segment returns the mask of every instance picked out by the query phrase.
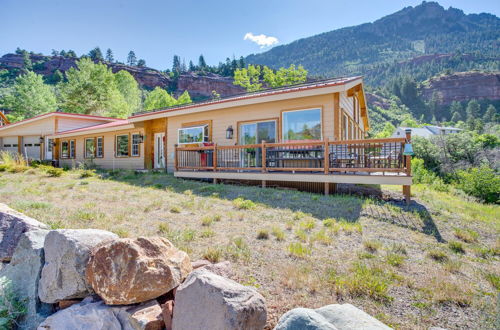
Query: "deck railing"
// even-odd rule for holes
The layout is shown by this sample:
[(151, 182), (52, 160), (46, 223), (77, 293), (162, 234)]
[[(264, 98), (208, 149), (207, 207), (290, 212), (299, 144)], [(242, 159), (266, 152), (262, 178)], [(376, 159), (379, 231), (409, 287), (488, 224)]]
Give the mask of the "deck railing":
[(189, 147), (177, 146), (175, 150), (175, 170), (187, 170), (236, 171), (289, 172), (308, 172), (330, 174), (330, 173), (365, 172), (371, 173), (378, 172), (396, 172), (408, 175), (411, 173), (409, 156), (403, 155), (406, 138), (388, 138), (382, 139), (347, 140), (343, 141), (316, 141), (281, 143), (266, 143), (246, 145)]

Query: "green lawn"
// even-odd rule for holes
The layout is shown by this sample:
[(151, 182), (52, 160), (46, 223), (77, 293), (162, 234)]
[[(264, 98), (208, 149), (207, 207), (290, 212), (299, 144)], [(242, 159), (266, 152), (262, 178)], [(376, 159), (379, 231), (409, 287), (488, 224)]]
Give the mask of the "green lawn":
[[(448, 328), (494, 328), (500, 270), (499, 255), (500, 251), (498, 206), (480, 204), (459, 194), (438, 192), (417, 185), (413, 187), (415, 202), (409, 208), (400, 200), (382, 200), (343, 195), (324, 196), (287, 190), (205, 183), (177, 179), (170, 175), (157, 173), (137, 174), (131, 171), (100, 172), (97, 176), (81, 178), (82, 171), (68, 171), (59, 177), (51, 177), (39, 168), (20, 173), (0, 172), (0, 201), (55, 228), (99, 228), (112, 231), (121, 236), (162, 235), (190, 254), (192, 259), (229, 260), (233, 263), (234, 279), (246, 285), (255, 286), (267, 299), (271, 327), (285, 311), (298, 306), (315, 307), (338, 302), (352, 303), (394, 327), (404, 329), (426, 329), (432, 325)], [(387, 194), (400, 198), (399, 189), (382, 187)]]

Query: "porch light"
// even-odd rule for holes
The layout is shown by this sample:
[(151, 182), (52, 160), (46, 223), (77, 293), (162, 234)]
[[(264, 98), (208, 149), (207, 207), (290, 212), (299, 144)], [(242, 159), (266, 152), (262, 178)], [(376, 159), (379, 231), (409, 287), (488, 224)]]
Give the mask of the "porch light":
[(40, 136), (39, 141), (40, 144), (43, 144), (44, 142), (44, 137)]
[(139, 143), (144, 143), (145, 135), (141, 134), (139, 136)]
[(231, 125), (226, 129), (226, 139), (232, 139), (233, 137), (234, 130), (233, 129)]
[(53, 140), (52, 140), (51, 144), (52, 142), (52, 147), (56, 147), (56, 142), (57, 141)]
[(414, 154), (414, 153), (411, 142), (411, 129), (407, 129), (405, 130), (406, 138), (406, 143), (405, 143), (403, 155), (408, 156), (413, 156)]

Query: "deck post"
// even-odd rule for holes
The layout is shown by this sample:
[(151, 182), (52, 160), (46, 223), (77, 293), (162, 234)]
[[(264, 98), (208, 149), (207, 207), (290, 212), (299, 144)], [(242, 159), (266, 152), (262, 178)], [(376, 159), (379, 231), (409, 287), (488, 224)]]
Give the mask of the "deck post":
[[(409, 155), (407, 155), (403, 157), (405, 157), (405, 161), (406, 173), (408, 176), (411, 176), (411, 156)], [(411, 129), (406, 129), (405, 133), (406, 135), (406, 139), (405, 143), (411, 143)]]
[(218, 183), (218, 179), (216, 178), (213, 179), (213, 184), (217, 184)]
[(326, 138), (324, 144), (324, 173), (327, 174), (329, 173), (329, 168), (330, 164), (329, 163), (329, 142), (328, 138)]
[(266, 188), (266, 180), (262, 180), (262, 188)]
[(325, 182), (324, 185), (324, 195), (329, 195), (329, 188), (330, 184), (329, 182)]
[(262, 162), (261, 166), (262, 168), (262, 172), (266, 172), (266, 155), (265, 142), (264, 139), (261, 143)]
[(217, 169), (217, 144), (214, 144), (213, 155), (212, 154), (213, 160), (213, 171), (215, 172)]
[(409, 185), (403, 185), (403, 194), (407, 205), (409, 205), (411, 201), (411, 186)]
[(174, 153), (174, 168), (177, 173), (178, 169), (178, 146), (176, 143), (174, 146), (175, 155)]

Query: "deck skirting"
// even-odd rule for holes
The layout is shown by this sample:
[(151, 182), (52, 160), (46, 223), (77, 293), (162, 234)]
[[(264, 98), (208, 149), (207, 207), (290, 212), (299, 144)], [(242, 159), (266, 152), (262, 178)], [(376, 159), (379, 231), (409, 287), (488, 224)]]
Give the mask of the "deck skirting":
[(342, 174), (286, 173), (269, 173), (247, 172), (222, 172), (200, 171), (175, 171), (173, 176), (181, 178), (216, 179), (241, 180), (279, 181), (300, 182), (342, 183), (353, 184), (372, 184), (395, 185), (412, 185), (412, 176), (390, 174), (386, 175), (370, 174)]

